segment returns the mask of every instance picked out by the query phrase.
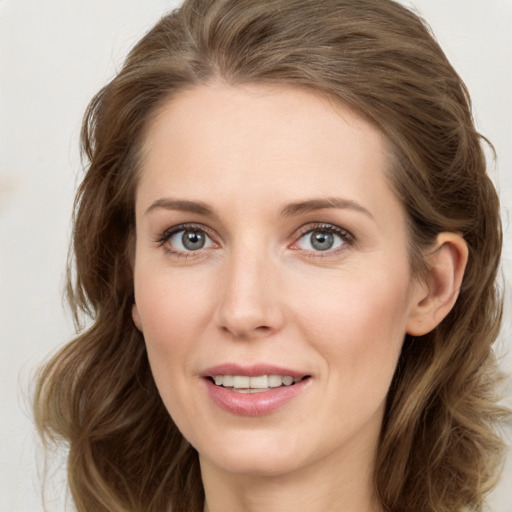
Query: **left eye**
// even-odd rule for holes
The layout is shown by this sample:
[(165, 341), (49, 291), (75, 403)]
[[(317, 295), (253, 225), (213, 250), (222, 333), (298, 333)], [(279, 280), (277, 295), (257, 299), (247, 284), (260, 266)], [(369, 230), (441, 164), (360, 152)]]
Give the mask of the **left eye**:
[(302, 235), (296, 245), (301, 249), (311, 251), (326, 251), (336, 249), (342, 246), (346, 241), (346, 237), (343, 237), (342, 234), (337, 233), (332, 230), (322, 229), (314, 229), (316, 230), (311, 230)]
[(169, 243), (172, 247), (174, 249), (185, 252), (191, 251), (195, 251), (214, 246), (213, 242), (210, 238), (204, 231), (196, 229), (183, 229), (172, 234), (169, 238)]

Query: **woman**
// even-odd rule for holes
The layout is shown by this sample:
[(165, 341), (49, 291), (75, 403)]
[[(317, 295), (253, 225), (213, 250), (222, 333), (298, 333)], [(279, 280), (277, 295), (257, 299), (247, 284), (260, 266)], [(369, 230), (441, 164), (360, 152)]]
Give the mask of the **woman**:
[(76, 314), (89, 313), (93, 324), (51, 360), (41, 373), (36, 399), (36, 417), (42, 436), (69, 442), (68, 480), (78, 510), (153, 511), (249, 510), (440, 511), (480, 510), (500, 466), (503, 444), (493, 430), (505, 413), (496, 405), (497, 372), (491, 347), (500, 326), (501, 302), (495, 284), (501, 241), (498, 198), (486, 172), (480, 137), (473, 126), (468, 92), (424, 24), (405, 8), (389, 0), (213, 0), (191, 0), (162, 20), (134, 47), (119, 75), (92, 100), (83, 127), (83, 147), (90, 163), (77, 195), (73, 244), (76, 273), (70, 273), (68, 293)]

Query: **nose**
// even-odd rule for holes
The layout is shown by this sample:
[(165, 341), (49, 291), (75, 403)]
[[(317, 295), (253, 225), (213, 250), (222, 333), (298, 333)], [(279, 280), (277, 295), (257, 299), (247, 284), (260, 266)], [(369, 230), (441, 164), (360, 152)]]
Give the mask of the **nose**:
[(277, 332), (282, 328), (284, 320), (279, 283), (279, 271), (278, 264), (262, 252), (257, 254), (250, 250), (240, 250), (233, 253), (224, 263), (224, 270), (218, 296), (219, 300), (216, 313), (218, 325), (224, 332), (237, 339), (250, 339), (267, 337)]

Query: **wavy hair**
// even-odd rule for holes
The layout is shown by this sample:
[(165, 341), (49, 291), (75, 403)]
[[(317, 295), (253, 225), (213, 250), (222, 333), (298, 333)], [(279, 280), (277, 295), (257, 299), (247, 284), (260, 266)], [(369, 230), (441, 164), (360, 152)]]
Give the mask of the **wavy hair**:
[(392, 146), (390, 183), (407, 210), (411, 267), (416, 274), (424, 271), (423, 252), (443, 230), (462, 234), (469, 248), (469, 261), (456, 305), (433, 332), (415, 339), (407, 336), (389, 393), (375, 467), (375, 487), (384, 511), (460, 512), (482, 510), (485, 493), (494, 486), (503, 457), (503, 444), (495, 429), (507, 414), (498, 405), (496, 388), (499, 378), (492, 346), (499, 332), (502, 304), (496, 283), (502, 240), (498, 197), (486, 171), (482, 140), (473, 123), (469, 94), (426, 25), (418, 16), (392, 0), (190, 0), (166, 16), (135, 45), (118, 75), (95, 96), (86, 112), (82, 133), (82, 146), (88, 168), (76, 195), (74, 229), (67, 293), (76, 320), (84, 313), (92, 319), (90, 325), (40, 369), (35, 397), (35, 418), (46, 444), (65, 442), (68, 446), (68, 481), (78, 512), (201, 512), (204, 501), (197, 454), (179, 432), (162, 403), (150, 371), (144, 341), (132, 322), (133, 284), (134, 204), (142, 139), (152, 119), (164, 103), (182, 90), (219, 79), (231, 85), (257, 83), (303, 87), (347, 106), (377, 126)]

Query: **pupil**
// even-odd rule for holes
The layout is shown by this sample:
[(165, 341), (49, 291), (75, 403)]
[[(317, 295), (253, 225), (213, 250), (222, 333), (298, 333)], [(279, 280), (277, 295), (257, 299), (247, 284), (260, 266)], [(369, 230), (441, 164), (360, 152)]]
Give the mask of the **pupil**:
[(188, 231), (183, 234), (182, 239), (183, 246), (189, 250), (198, 250), (204, 247), (205, 242), (205, 238), (203, 233), (196, 231)]
[(330, 249), (334, 243), (334, 238), (333, 234), (328, 232), (317, 231), (311, 234), (311, 244), (316, 250), (323, 251)]

